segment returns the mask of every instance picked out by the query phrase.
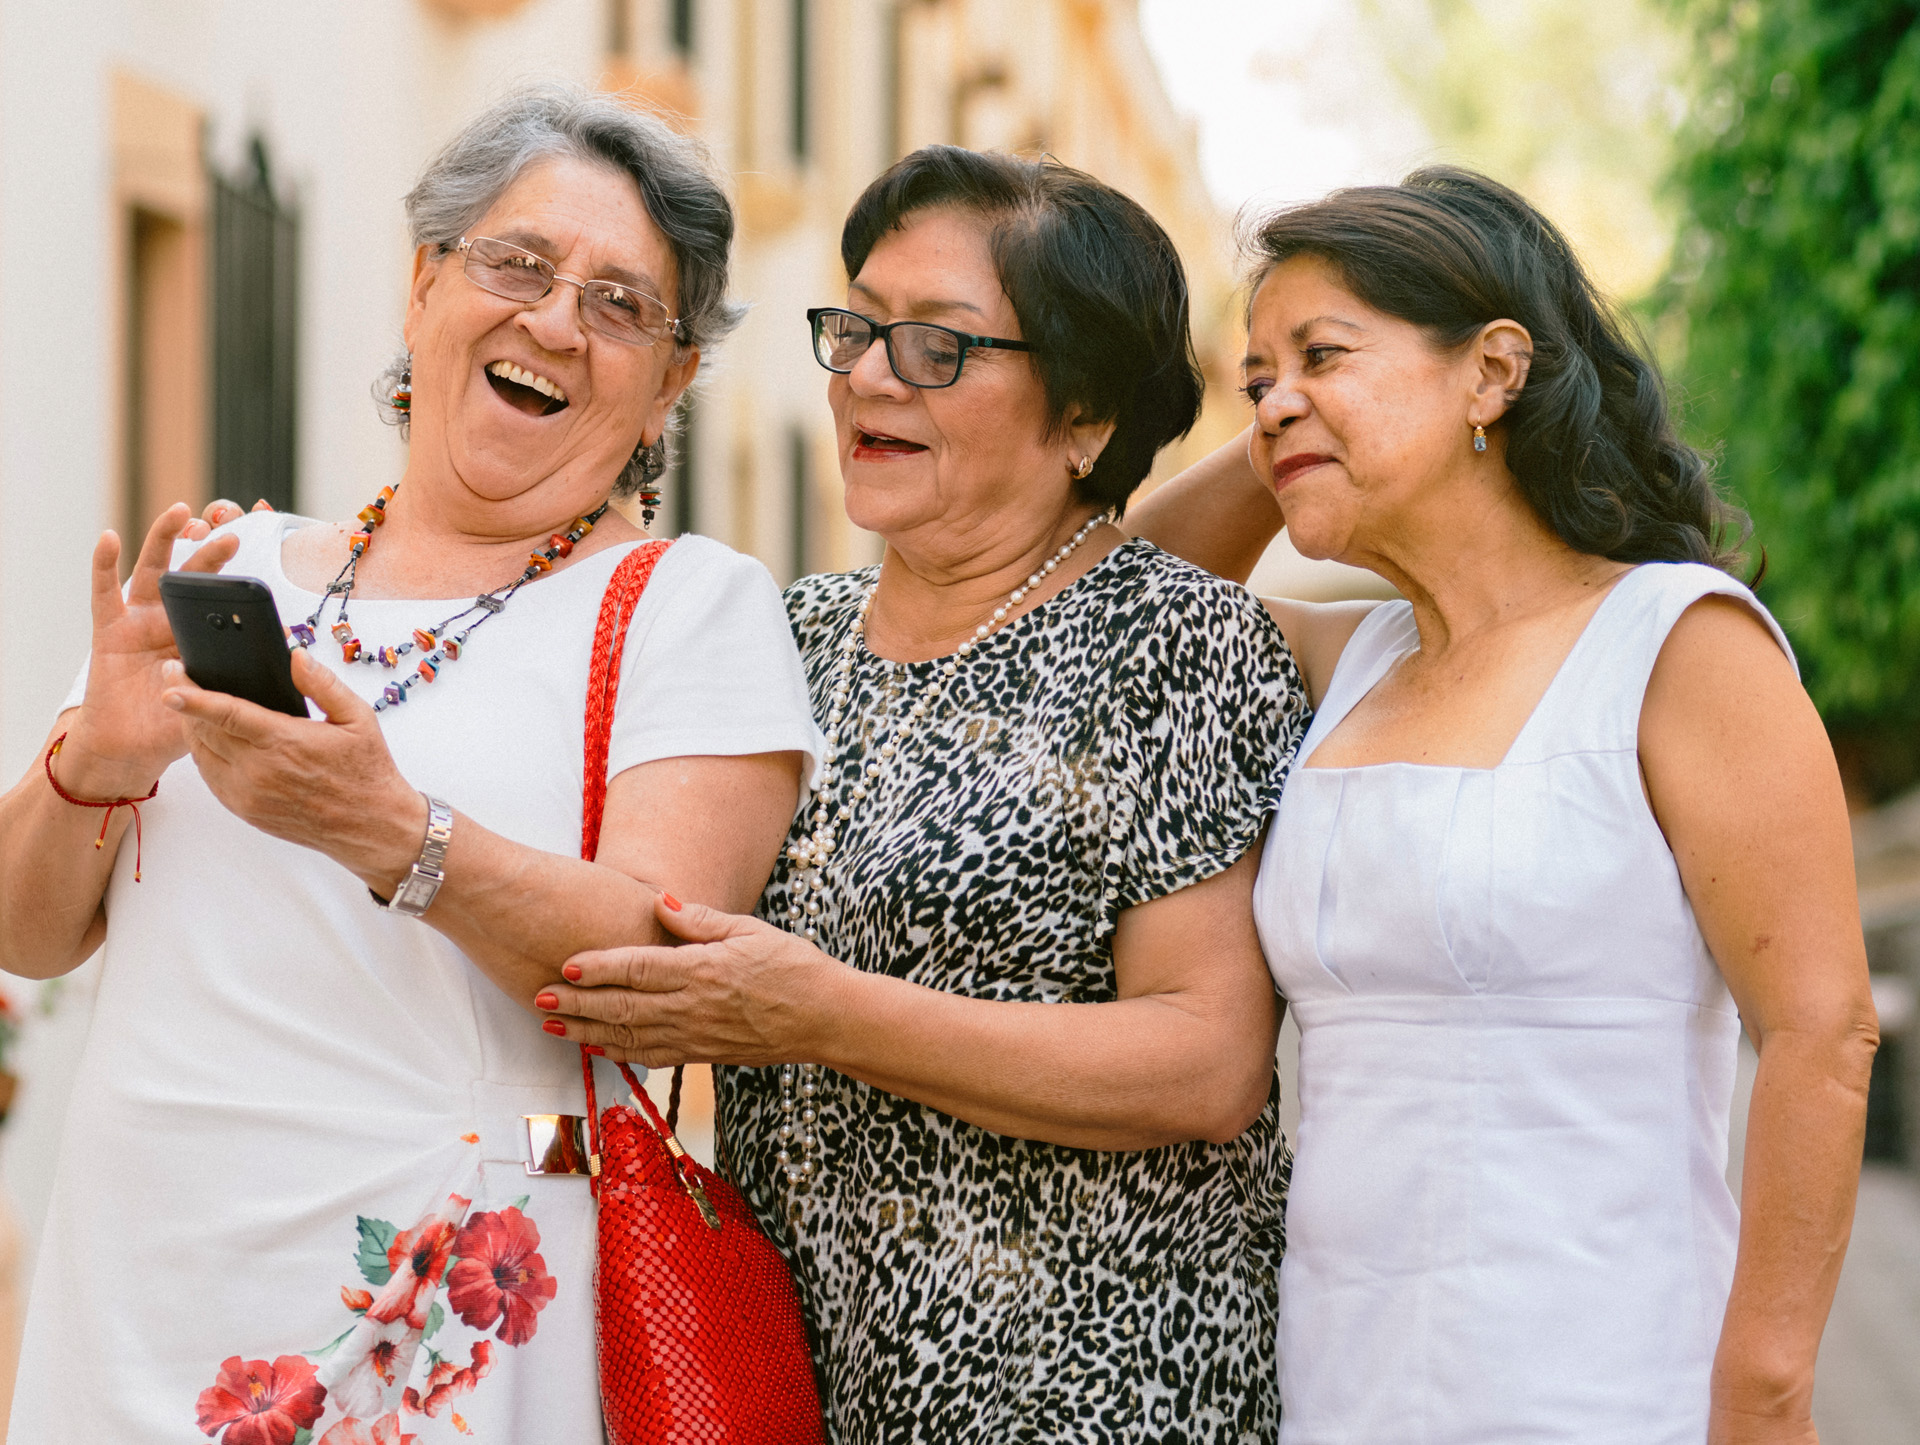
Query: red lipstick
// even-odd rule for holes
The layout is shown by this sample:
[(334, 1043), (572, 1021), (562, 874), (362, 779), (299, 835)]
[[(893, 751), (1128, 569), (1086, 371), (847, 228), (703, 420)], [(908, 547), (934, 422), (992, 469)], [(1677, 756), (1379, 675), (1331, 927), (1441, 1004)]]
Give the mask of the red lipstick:
[(927, 451), (926, 446), (883, 433), (869, 431), (856, 425), (854, 429), (854, 442), (851, 454), (858, 460), (876, 460), (887, 457), (897, 457)]
[(1277, 493), (1302, 472), (1334, 460), (1331, 456), (1324, 454), (1303, 452), (1289, 455), (1276, 461), (1271, 470), (1272, 486)]

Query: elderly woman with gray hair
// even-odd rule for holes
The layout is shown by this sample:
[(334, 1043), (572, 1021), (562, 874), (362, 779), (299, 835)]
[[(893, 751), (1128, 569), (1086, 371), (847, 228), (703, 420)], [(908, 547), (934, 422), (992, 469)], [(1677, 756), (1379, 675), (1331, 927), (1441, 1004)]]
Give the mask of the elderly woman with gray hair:
[[(153, 525), (123, 595), (112, 533), (95, 549), (91, 662), (28, 776), (0, 801), (0, 967), (38, 978), (63, 974), (105, 945), (96, 1014), (70, 1116), (27, 1325), (11, 1437), (22, 1441), (344, 1445), (464, 1439), (596, 1445), (603, 1439), (594, 1364), (591, 1206), (585, 1177), (529, 1172), (527, 1117), (583, 1113), (578, 1053), (525, 1011), (580, 950), (660, 936), (652, 904), (662, 890), (740, 912), (759, 899), (820, 741), (778, 593), (760, 565), (696, 537), (667, 548), (634, 615), (623, 658), (599, 861), (580, 861), (584, 712), (596, 618), (614, 567), (646, 537), (608, 503), (656, 474), (663, 429), (701, 354), (735, 319), (725, 297), (732, 213), (695, 144), (601, 96), (550, 87), (515, 94), (476, 119), (429, 166), (406, 204), (417, 250), (405, 324), (408, 358), (386, 400), (411, 422), (404, 478), (348, 526), (259, 512), (205, 534), (178, 506)], [(169, 564), (262, 578), (293, 629), (295, 682), (325, 717), (301, 721), (193, 686), (179, 666), (156, 586)]]

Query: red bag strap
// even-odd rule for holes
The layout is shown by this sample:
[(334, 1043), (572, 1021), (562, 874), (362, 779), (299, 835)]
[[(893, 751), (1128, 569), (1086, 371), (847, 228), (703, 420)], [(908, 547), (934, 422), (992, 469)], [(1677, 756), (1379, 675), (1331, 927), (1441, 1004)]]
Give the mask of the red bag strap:
[(606, 799), (608, 754), (626, 635), (634, 613), (657, 564), (671, 544), (655, 540), (630, 551), (615, 570), (604, 595), (596, 628), (586, 703), (585, 720), (581, 857), (589, 862), (596, 858)]
[[(591, 862), (597, 855), (608, 787), (608, 755), (626, 638), (631, 620), (655, 569), (671, 543), (652, 540), (632, 550), (617, 566), (604, 593), (595, 632), (585, 708), (581, 858)], [(591, 1184), (597, 1194), (599, 1160), (598, 1111), (591, 1056), (582, 1045), (581, 1056), (588, 1115)], [(644, 1093), (624, 1063), (621, 1068), (638, 1095)]]

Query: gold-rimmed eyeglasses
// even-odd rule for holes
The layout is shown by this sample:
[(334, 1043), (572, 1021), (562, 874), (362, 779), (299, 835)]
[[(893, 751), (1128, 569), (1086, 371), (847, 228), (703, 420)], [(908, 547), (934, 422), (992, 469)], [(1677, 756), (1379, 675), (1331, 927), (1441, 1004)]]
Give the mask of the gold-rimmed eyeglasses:
[(599, 333), (624, 344), (651, 345), (670, 334), (680, 341), (680, 323), (659, 299), (633, 287), (605, 280), (582, 281), (560, 273), (545, 258), (503, 241), (488, 237), (463, 238), (454, 249), (464, 255), (463, 269), (467, 279), (491, 294), (529, 306), (547, 296), (557, 280), (579, 289), (579, 313), (584, 324)]

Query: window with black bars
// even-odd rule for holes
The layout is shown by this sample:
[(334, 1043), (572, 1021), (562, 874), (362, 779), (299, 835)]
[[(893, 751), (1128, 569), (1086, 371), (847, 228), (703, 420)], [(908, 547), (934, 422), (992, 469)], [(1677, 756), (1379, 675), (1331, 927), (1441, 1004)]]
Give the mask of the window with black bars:
[(788, 430), (788, 458), (791, 522), (791, 577), (795, 579), (808, 574), (812, 569), (812, 543), (813, 503), (808, 442), (805, 432), (798, 426)]
[(295, 509), (295, 422), (299, 221), (298, 208), (276, 191), (264, 143), (256, 136), (249, 144), (248, 162), (239, 177), (212, 174), (212, 243), (210, 247), (212, 322), (212, 493), (246, 502), (263, 497), (278, 511)]
[(790, 46), (791, 69), (790, 80), (789, 148), (794, 161), (803, 162), (809, 159), (811, 136), (810, 35), (811, 25), (811, 0), (791, 0)]
[(667, 535), (684, 535), (698, 530), (697, 460), (698, 437), (697, 414), (694, 401), (690, 396), (682, 405), (680, 425), (670, 444), (671, 463), (665, 500), (669, 530)]

